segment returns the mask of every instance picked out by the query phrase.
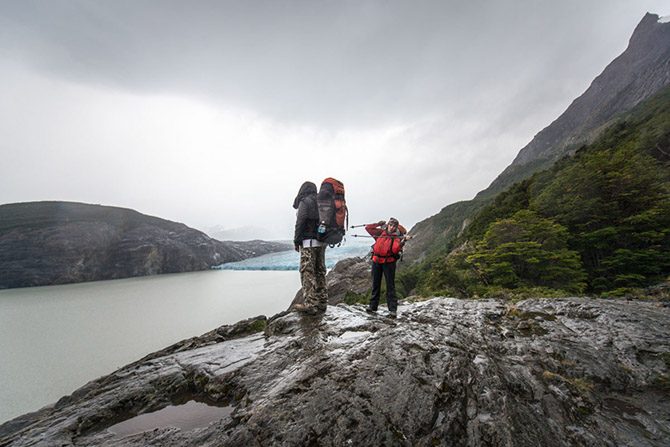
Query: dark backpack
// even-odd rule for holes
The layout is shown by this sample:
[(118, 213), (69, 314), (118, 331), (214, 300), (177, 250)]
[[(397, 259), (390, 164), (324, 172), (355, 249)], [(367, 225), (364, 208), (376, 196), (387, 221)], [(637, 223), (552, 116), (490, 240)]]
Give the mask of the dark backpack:
[(343, 183), (333, 178), (326, 178), (322, 183), (318, 192), (317, 201), (320, 224), (318, 228), (317, 235), (318, 240), (326, 243), (332, 247), (341, 243), (348, 225), (348, 211), (346, 206), (345, 191)]

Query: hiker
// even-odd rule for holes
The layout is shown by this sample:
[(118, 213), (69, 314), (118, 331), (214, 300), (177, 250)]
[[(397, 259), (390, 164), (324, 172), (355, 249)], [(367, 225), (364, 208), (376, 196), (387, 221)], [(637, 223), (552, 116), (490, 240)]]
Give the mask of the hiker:
[(326, 244), (317, 240), (317, 231), (319, 224), (319, 213), (317, 205), (317, 189), (314, 183), (308, 181), (303, 183), (293, 203), (293, 208), (297, 209), (297, 218), (295, 226), (294, 243), (294, 249), (300, 253), (300, 273), (304, 303), (294, 304), (293, 309), (301, 312), (312, 313), (325, 312), (328, 298), (326, 284), (325, 250)]
[(375, 238), (372, 254), (372, 291), (370, 304), (365, 310), (370, 313), (376, 313), (379, 304), (382, 275), (385, 277), (387, 293), (387, 304), (389, 312), (389, 317), (396, 318), (397, 314), (397, 299), (395, 291), (395, 278), (396, 262), (399, 258), (405, 242), (406, 229), (399, 224), (398, 220), (394, 218), (389, 218), (388, 224), (384, 221), (366, 225), (365, 228), (368, 233)]

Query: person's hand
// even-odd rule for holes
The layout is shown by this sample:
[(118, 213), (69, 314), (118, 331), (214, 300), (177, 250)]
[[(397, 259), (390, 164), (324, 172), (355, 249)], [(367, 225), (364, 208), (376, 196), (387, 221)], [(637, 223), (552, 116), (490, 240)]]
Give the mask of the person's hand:
[(380, 220), (377, 224), (378, 226), (382, 226), (386, 224), (386, 221), (382, 220)]
[(296, 252), (299, 252), (300, 250), (300, 245), (296, 243), (295, 245), (294, 243), (294, 248)]

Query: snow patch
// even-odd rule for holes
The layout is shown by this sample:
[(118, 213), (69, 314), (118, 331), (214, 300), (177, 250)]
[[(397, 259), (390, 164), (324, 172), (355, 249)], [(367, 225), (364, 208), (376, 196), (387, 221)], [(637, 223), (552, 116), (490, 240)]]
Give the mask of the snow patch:
[(658, 23), (666, 23), (670, 22), (670, 15), (666, 16), (660, 17), (659, 16)]

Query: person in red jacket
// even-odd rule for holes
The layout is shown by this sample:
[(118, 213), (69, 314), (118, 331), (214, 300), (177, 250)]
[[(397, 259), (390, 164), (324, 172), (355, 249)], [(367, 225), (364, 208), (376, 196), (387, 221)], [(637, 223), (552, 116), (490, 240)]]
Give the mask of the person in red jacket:
[(397, 314), (397, 299), (395, 291), (395, 278), (396, 262), (399, 258), (405, 242), (405, 237), (406, 231), (395, 218), (390, 218), (388, 224), (384, 221), (366, 225), (365, 228), (368, 233), (375, 238), (375, 243), (373, 247), (372, 266), (372, 291), (370, 303), (366, 310), (368, 313), (376, 313), (379, 302), (382, 276), (384, 276), (386, 281), (387, 297), (387, 302), (390, 318), (396, 318)]

